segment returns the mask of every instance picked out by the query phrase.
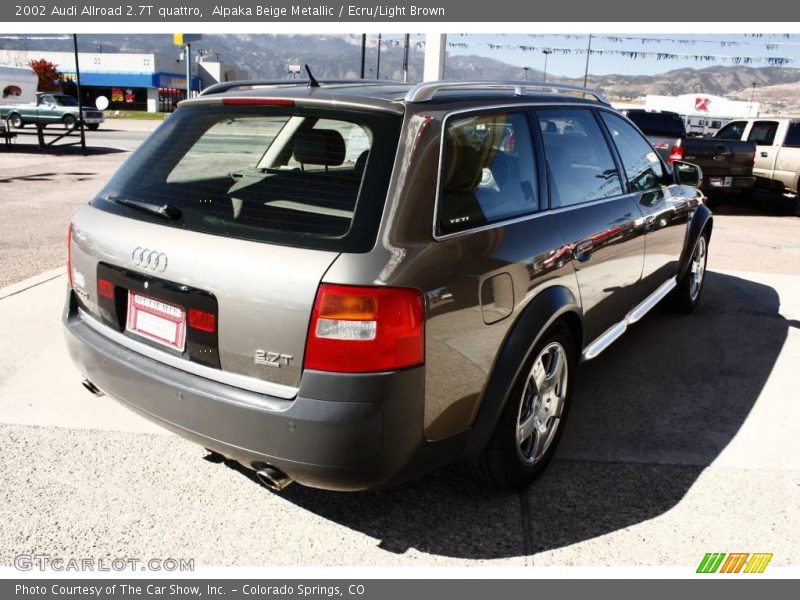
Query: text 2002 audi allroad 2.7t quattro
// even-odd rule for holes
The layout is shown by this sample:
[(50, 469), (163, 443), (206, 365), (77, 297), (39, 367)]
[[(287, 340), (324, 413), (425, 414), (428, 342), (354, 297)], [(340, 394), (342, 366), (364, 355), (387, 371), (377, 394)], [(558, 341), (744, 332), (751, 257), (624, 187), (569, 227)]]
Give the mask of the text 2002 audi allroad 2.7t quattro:
[(292, 481), (326, 489), (355, 490), (390, 484), (457, 460), (490, 485), (523, 486), (539, 474), (553, 455), (568, 413), (578, 362), (594, 358), (665, 297), (679, 310), (690, 311), (700, 298), (713, 219), (699, 191), (700, 169), (686, 162), (665, 163), (636, 127), (595, 92), (517, 82), (437, 82), (415, 85), (361, 81), (310, 83), (223, 83), (186, 102), (154, 132), (72, 222), (69, 237), (69, 290), (64, 317), (69, 350), (90, 392), (108, 394), (148, 418), (226, 458), (253, 469), (268, 487), (279, 490)]

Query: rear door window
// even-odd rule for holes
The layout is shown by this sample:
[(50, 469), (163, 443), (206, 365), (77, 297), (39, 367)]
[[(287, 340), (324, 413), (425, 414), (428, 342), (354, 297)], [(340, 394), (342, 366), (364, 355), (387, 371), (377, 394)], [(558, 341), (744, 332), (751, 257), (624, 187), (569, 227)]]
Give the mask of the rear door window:
[(789, 125), (785, 140), (783, 145), (786, 147), (796, 148), (800, 148), (800, 122), (794, 122), (789, 124)]
[(540, 209), (537, 179), (529, 120), (527, 112), (508, 112), (500, 111), (448, 119), (444, 138), (443, 159), (437, 233), (445, 235), (529, 214)]
[(544, 109), (537, 112), (543, 140), (550, 181), (551, 207), (556, 208), (621, 195), (623, 191), (620, 175), (599, 123), (590, 109)]
[[(154, 220), (163, 224), (219, 235), (305, 247), (343, 251), (366, 251), (374, 244), (398, 142), (400, 116), (391, 114), (278, 107), (212, 105), (180, 108), (153, 134), (115, 175), (95, 201), (97, 207), (135, 218)], [(115, 198), (159, 206), (166, 204), (178, 210), (181, 217), (171, 222), (115, 202)]]
[(627, 176), (628, 183), (631, 191), (645, 191), (659, 187), (664, 175), (664, 169), (658, 156), (645, 138), (620, 116), (604, 111), (599, 112), (608, 129), (619, 153), (622, 164)]
[(772, 121), (756, 121), (753, 125), (748, 136), (748, 141), (755, 142), (757, 145), (768, 146), (774, 145), (773, 144), (778, 127), (778, 122)]

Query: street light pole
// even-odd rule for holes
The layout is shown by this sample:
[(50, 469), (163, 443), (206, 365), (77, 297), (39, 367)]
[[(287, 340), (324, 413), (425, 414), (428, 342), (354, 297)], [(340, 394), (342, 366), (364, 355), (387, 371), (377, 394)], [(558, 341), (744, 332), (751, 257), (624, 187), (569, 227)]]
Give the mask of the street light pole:
[(365, 78), (365, 69), (366, 47), (366, 34), (362, 34), (361, 49), (361, 59), (360, 72), (360, 76), (362, 80)]
[(586, 89), (587, 85), (589, 65), (590, 56), (591, 54), (591, 49), (592, 35), (590, 32), (588, 42), (587, 53), (585, 65), (585, 71), (584, 75), (583, 88)]
[(547, 65), (548, 57), (552, 52), (552, 50), (547, 49), (543, 49), (542, 52), (543, 53), (545, 57), (543, 75), (543, 83), (546, 83), (547, 71)]
[(191, 44), (187, 43), (185, 46), (186, 74), (186, 99), (191, 98)]
[(751, 94), (750, 105), (748, 109), (748, 116), (749, 118), (752, 114), (754, 98), (755, 90), (756, 90), (757, 82), (753, 80), (752, 85), (752, 89)]
[(404, 45), (403, 68), (403, 79), (404, 83), (408, 83), (409, 69), (409, 60), (410, 38), (410, 34), (405, 34)]
[(381, 35), (379, 32), (378, 36), (377, 55), (376, 75), (376, 79), (380, 79), (380, 71), (381, 49)]
[(523, 67), (524, 75), (524, 80), (527, 81), (528, 81), (528, 75), (529, 67)]

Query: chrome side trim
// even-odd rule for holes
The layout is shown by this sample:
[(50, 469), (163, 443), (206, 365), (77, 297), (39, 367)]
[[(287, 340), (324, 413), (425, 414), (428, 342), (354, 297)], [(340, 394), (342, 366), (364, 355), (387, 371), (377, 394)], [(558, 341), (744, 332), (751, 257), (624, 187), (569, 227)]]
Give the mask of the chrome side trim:
[(264, 394), (283, 399), (291, 399), (297, 396), (299, 388), (274, 383), (216, 369), (192, 362), (170, 354), (133, 339), (103, 324), (82, 309), (78, 309), (78, 315), (82, 322), (98, 333), (118, 344), (142, 355), (170, 366), (205, 378), (252, 392)]
[(659, 287), (626, 315), (624, 319), (615, 324), (607, 330), (585, 348), (582, 354), (582, 361), (590, 360), (596, 357), (606, 349), (626, 331), (628, 326), (637, 322), (674, 289), (677, 284), (677, 278), (673, 276)]

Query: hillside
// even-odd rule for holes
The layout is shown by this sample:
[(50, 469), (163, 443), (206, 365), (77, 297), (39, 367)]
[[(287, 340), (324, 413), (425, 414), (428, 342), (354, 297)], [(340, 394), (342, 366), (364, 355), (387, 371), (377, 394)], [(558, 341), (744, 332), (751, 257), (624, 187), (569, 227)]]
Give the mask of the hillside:
[[(611, 98), (628, 100), (649, 94), (676, 94), (699, 92), (748, 99), (755, 81), (757, 99), (775, 110), (796, 109), (800, 103), (800, 69), (781, 67), (713, 66), (701, 69), (682, 68), (651, 76), (606, 75), (589, 77), (589, 85), (602, 90)], [(346, 78), (359, 76), (360, 46), (358, 37), (257, 34), (237, 35), (207, 35), (195, 47), (208, 49), (219, 55), (222, 61), (247, 69), (254, 78), (285, 78), (288, 64), (309, 64), (318, 78)], [(179, 55), (170, 35), (128, 35), (94, 34), (80, 36), (80, 50), (91, 52), (155, 52)], [(452, 56), (447, 59), (446, 79), (521, 79), (524, 71), (519, 67), (481, 56)], [(402, 79), (402, 47), (387, 45), (382, 48), (380, 78)], [(67, 40), (1, 40), (0, 47), (11, 49), (28, 49), (33, 46), (53, 50), (71, 50), (71, 41)], [(410, 54), (410, 81), (419, 81), (423, 66), (423, 52), (413, 47)], [(375, 78), (377, 51), (372, 36), (367, 51), (367, 77)], [(565, 78), (548, 73), (548, 79), (582, 86), (582, 78)], [(541, 71), (531, 69), (529, 76), (532, 80), (541, 79)]]

